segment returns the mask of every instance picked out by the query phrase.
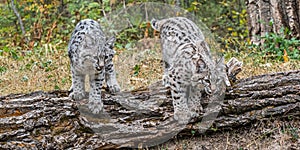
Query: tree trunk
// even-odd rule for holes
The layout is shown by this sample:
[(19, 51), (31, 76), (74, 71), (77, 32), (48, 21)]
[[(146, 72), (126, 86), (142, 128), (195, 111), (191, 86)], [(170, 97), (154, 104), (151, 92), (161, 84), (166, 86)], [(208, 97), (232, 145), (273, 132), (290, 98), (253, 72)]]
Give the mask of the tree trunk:
[[(228, 88), (218, 116), (215, 120), (205, 120), (205, 114), (192, 120), (188, 125), (179, 125), (173, 118), (173, 108), (169, 90), (161, 86), (161, 83), (157, 83), (150, 87), (129, 92), (123, 92), (117, 95), (110, 95), (104, 91), (103, 98), (105, 106), (105, 111), (104, 116), (96, 116), (89, 113), (84, 105), (79, 105), (68, 97), (68, 91), (39, 92), (35, 92), (28, 94), (14, 94), (0, 97), (0, 148), (9, 149), (27, 148), (32, 149), (96, 149), (94, 148), (104, 149), (126, 147), (138, 147), (153, 146), (173, 137), (178, 132), (183, 135), (191, 135), (192, 131), (200, 131), (202, 125), (213, 121), (212, 126), (205, 132), (208, 133), (215, 129), (228, 129), (233, 130), (239, 127), (258, 121), (275, 117), (279, 118), (284, 117), (292, 118), (300, 115), (300, 70), (294, 71), (262, 75), (239, 80)], [(203, 106), (206, 107), (209, 103), (209, 99), (203, 99)]]
[(251, 40), (254, 44), (260, 44), (264, 41), (258, 38), (265, 35), (268, 32), (280, 33), (279, 32), (281, 28), (288, 28), (291, 32), (293, 37), (300, 38), (300, 0), (246, 0), (246, 3), (248, 15), (248, 27)]
[(23, 22), (19, 13), (14, 3), (14, 0), (11, 0), (11, 6), (17, 18), (20, 25), (20, 30), (21, 28), (22, 35), (25, 40), (26, 43), (28, 43), (28, 40), (25, 36), (26, 33)]

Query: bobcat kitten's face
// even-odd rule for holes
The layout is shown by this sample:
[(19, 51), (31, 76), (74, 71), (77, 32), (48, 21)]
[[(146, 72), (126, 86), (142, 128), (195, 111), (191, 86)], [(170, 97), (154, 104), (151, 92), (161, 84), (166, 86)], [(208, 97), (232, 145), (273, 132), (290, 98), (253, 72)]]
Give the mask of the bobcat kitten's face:
[(113, 49), (115, 39), (114, 37), (107, 39), (101, 29), (99, 24), (95, 21), (90, 19), (86, 19), (81, 21), (77, 24), (73, 33), (72, 34), (71, 39), (69, 43), (69, 51), (68, 51), (71, 62), (76, 70), (80, 71), (89, 72), (93, 73), (101, 70), (104, 66), (105, 62), (112, 61), (115, 52)]
[(107, 65), (110, 61), (111, 63), (114, 56), (115, 52), (113, 48), (114, 46), (115, 38), (113, 37), (105, 41), (105, 42), (102, 47), (100, 47), (98, 51), (95, 54), (94, 52), (94, 57), (90, 59), (93, 66), (93, 69), (98, 72), (102, 70), (105, 66), (106, 63)]

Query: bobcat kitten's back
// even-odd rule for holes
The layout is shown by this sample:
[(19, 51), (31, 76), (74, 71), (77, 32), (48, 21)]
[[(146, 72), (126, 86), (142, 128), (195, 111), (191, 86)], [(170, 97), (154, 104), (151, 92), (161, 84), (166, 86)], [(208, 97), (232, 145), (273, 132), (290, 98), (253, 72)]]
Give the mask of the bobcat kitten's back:
[[(160, 37), (165, 71), (164, 72), (163, 79), (165, 86), (170, 86), (173, 101), (174, 113), (174, 118), (181, 123), (186, 123), (190, 118), (198, 115), (203, 109), (200, 101), (202, 94), (212, 94), (215, 90), (216, 84), (216, 64), (213, 60), (208, 46), (201, 31), (194, 22), (184, 17), (176, 17), (160, 20), (153, 19), (151, 22), (152, 27), (160, 32)], [(222, 63), (218, 63), (222, 71)]]

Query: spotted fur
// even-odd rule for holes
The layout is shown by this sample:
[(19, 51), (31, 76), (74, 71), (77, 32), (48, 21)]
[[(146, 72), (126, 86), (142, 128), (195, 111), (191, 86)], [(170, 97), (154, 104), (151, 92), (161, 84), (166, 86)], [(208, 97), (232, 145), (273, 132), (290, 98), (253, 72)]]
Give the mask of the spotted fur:
[(199, 115), (203, 110), (201, 103), (201, 98), (203, 94), (213, 95), (218, 89), (220, 89), (226, 75), (224, 69), (225, 69), (224, 60), (222, 59), (217, 63), (213, 61), (209, 47), (201, 31), (193, 21), (183, 17), (176, 17), (160, 20), (152, 19), (151, 24), (152, 28), (160, 32), (160, 38), (163, 56), (164, 66), (163, 84), (167, 87), (170, 87), (173, 101), (174, 113), (174, 118), (181, 123), (187, 123), (191, 118)]
[(106, 38), (98, 22), (90, 19), (84, 19), (79, 22), (76, 26), (71, 36), (68, 47), (68, 54), (71, 62), (72, 84), (71, 90), (70, 97), (76, 100), (80, 100), (86, 97), (85, 92), (85, 76), (88, 75), (89, 77), (90, 88), (89, 97), (89, 107), (93, 113), (98, 113), (102, 110), (103, 106), (101, 99), (101, 90), (103, 82), (105, 81), (111, 93), (115, 93), (120, 91), (120, 87), (116, 79), (116, 76), (112, 59), (114, 55), (115, 51), (113, 50), (115, 39), (114, 37), (110, 38)]

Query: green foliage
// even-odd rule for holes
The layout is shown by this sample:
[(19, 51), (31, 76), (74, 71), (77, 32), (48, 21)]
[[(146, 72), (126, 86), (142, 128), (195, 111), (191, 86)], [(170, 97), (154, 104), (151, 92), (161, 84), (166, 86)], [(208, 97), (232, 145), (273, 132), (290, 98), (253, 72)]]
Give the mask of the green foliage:
[(134, 71), (134, 76), (137, 76), (139, 74), (140, 70), (140, 65), (135, 65), (133, 69)]
[(291, 140), (293, 141), (297, 141), (300, 137), (298, 134), (299, 130), (299, 128), (289, 125), (287, 126), (283, 128), (282, 128), (281, 132), (284, 134), (287, 134), (291, 136)]
[(258, 46), (253, 46), (261, 50), (261, 54), (266, 56), (272, 59), (275, 58), (278, 60), (283, 60), (284, 55), (284, 51), (286, 51), (290, 59), (293, 59), (300, 60), (300, 49), (299, 51), (300, 45), (300, 40), (295, 39), (294, 37), (289, 39), (288, 37), (292, 34), (291, 33), (287, 28), (282, 28), (279, 33), (267, 33), (263, 36), (260, 38), (264, 40), (264, 42), (262, 45)]
[(4, 73), (7, 69), (5, 66), (0, 66), (0, 74)]
[(200, 17), (202, 21), (208, 26), (215, 35), (218, 42), (221, 43), (222, 48), (227, 51), (230, 50), (241, 51), (245, 50), (245, 46), (249, 41), (248, 37), (247, 22), (247, 13), (244, 0), (232, 0), (228, 1), (222, 0), (223, 1), (209, 0), (204, 0), (202, 1), (193, 1), (189, 7), (186, 7), (188, 11)]
[(20, 26), (16, 16), (13, 11), (10, 7), (10, 4), (4, 3), (0, 3), (1, 10), (0, 13), (0, 22), (1, 26), (0, 33), (0, 47), (8, 46), (9, 47), (13, 47), (20, 46), (21, 49), (32, 49), (35, 47), (42, 47), (46, 44), (52, 43), (53, 45), (57, 45), (57, 43), (59, 47), (65, 47), (71, 33), (75, 25), (79, 20), (87, 18), (95, 19), (99, 19), (102, 14), (101, 3), (88, 1), (77, 1), (65, 0), (63, 1), (64, 5), (59, 0), (49, 1), (37, 1), (28, 0), (24, 1), (16, 1), (15, 4), (21, 17), (26, 31), (26, 35), (21, 34)]
[(12, 58), (16, 60), (21, 59), (21, 55), (20, 57), (21, 53), (20, 55), (19, 50), (18, 48), (12, 49), (6, 46), (5, 45), (1, 51), (3, 52), (0, 53), (2, 57), (3, 56), (7, 56)]
[(60, 90), (60, 87), (57, 85), (55, 85), (54, 88), (56, 90)]
[(300, 137), (298, 133), (299, 128), (293, 127), (289, 127), (289, 133), (291, 136), (293, 141), (297, 141)]
[(26, 82), (30, 79), (26, 76), (23, 76), (21, 80), (24, 82)]
[(0, 33), (0, 47), (5, 46), (5, 45), (8, 41), (12, 41), (13, 40), (9, 37), (13, 35), (14, 34), (10, 34), (13, 33), (20, 34), (20, 32), (18, 33), (15, 32), (15, 21), (17, 17), (12, 13), (8, 7), (5, 6), (7, 5), (1, 4), (0, 5), (0, 10), (1, 8), (0, 15), (0, 26), (1, 24)]
[(191, 130), (191, 134), (194, 136), (196, 133), (196, 131), (195, 130)]
[[(147, 27), (146, 24), (147, 24), (144, 20), (143, 22), (139, 22), (135, 24), (132, 25), (132, 27), (127, 28), (117, 34), (117, 40), (115, 44), (118, 49), (129, 49), (134, 47), (136, 42), (138, 39), (142, 39), (145, 36), (144, 33)], [(152, 30), (151, 28), (150, 30)]]
[[(59, 0), (49, 1), (37, 1), (28, 0), (24, 1), (16, 1), (15, 3), (24, 23), (26, 33), (25, 37), (29, 40), (28, 42), (24, 41), (24, 38), (21, 34), (19, 25), (15, 15), (9, 6), (9, 4), (1, 4), (2, 10), (0, 13), (0, 22), (3, 27), (1, 28), (0, 37), (1, 46), (10, 46), (14, 47), (18, 46), (22, 49), (31, 49), (34, 47), (42, 47), (44, 44), (53, 43), (51, 44), (60, 43), (59, 47), (65, 47), (72, 31), (75, 25), (79, 20), (87, 18), (98, 20), (102, 18), (107, 13), (118, 8), (123, 7), (123, 3), (116, 3), (115, 1), (105, 0), (101, 3), (89, 0), (85, 1), (79, 1), (63, 0), (63, 4)], [(238, 50), (240, 46), (236, 43), (231, 41), (240, 41), (245, 39), (248, 34), (246, 27), (246, 12), (244, 2), (243, 0), (219, 1), (214, 0), (210, 1), (206, 0), (202, 1), (188, 0), (189, 1), (180, 0), (180, 6), (185, 8), (190, 12), (200, 17), (203, 22), (215, 33), (222, 38), (217, 38), (219, 42), (222, 42), (223, 48), (227, 50), (231, 48)], [(144, 31), (146, 27), (146, 23), (139, 20), (131, 20), (133, 27), (126, 29), (117, 35), (118, 40), (116, 46), (119, 48), (125, 48), (126, 44), (141, 38), (144, 37)], [(138, 2), (146, 2), (146, 0), (141, 0), (137, 1), (126, 1), (127, 4)], [(168, 0), (167, 3), (175, 5), (177, 1), (172, 0)], [(15, 35), (15, 38), (9, 38), (9, 35)], [(162, 1), (153, 1), (157, 3)], [(137, 19), (140, 17), (131, 17)]]
[[(68, 1), (68, 7), (67, 11), (70, 12), (71, 16), (71, 20), (76, 20), (76, 22), (82, 19), (88, 18), (96, 20), (100, 18), (98, 17), (101, 16), (101, 7), (99, 3), (95, 2), (85, 1), (80, 2), (82, 3), (75, 3), (71, 1)], [(104, 1), (105, 2), (108, 0)]]

